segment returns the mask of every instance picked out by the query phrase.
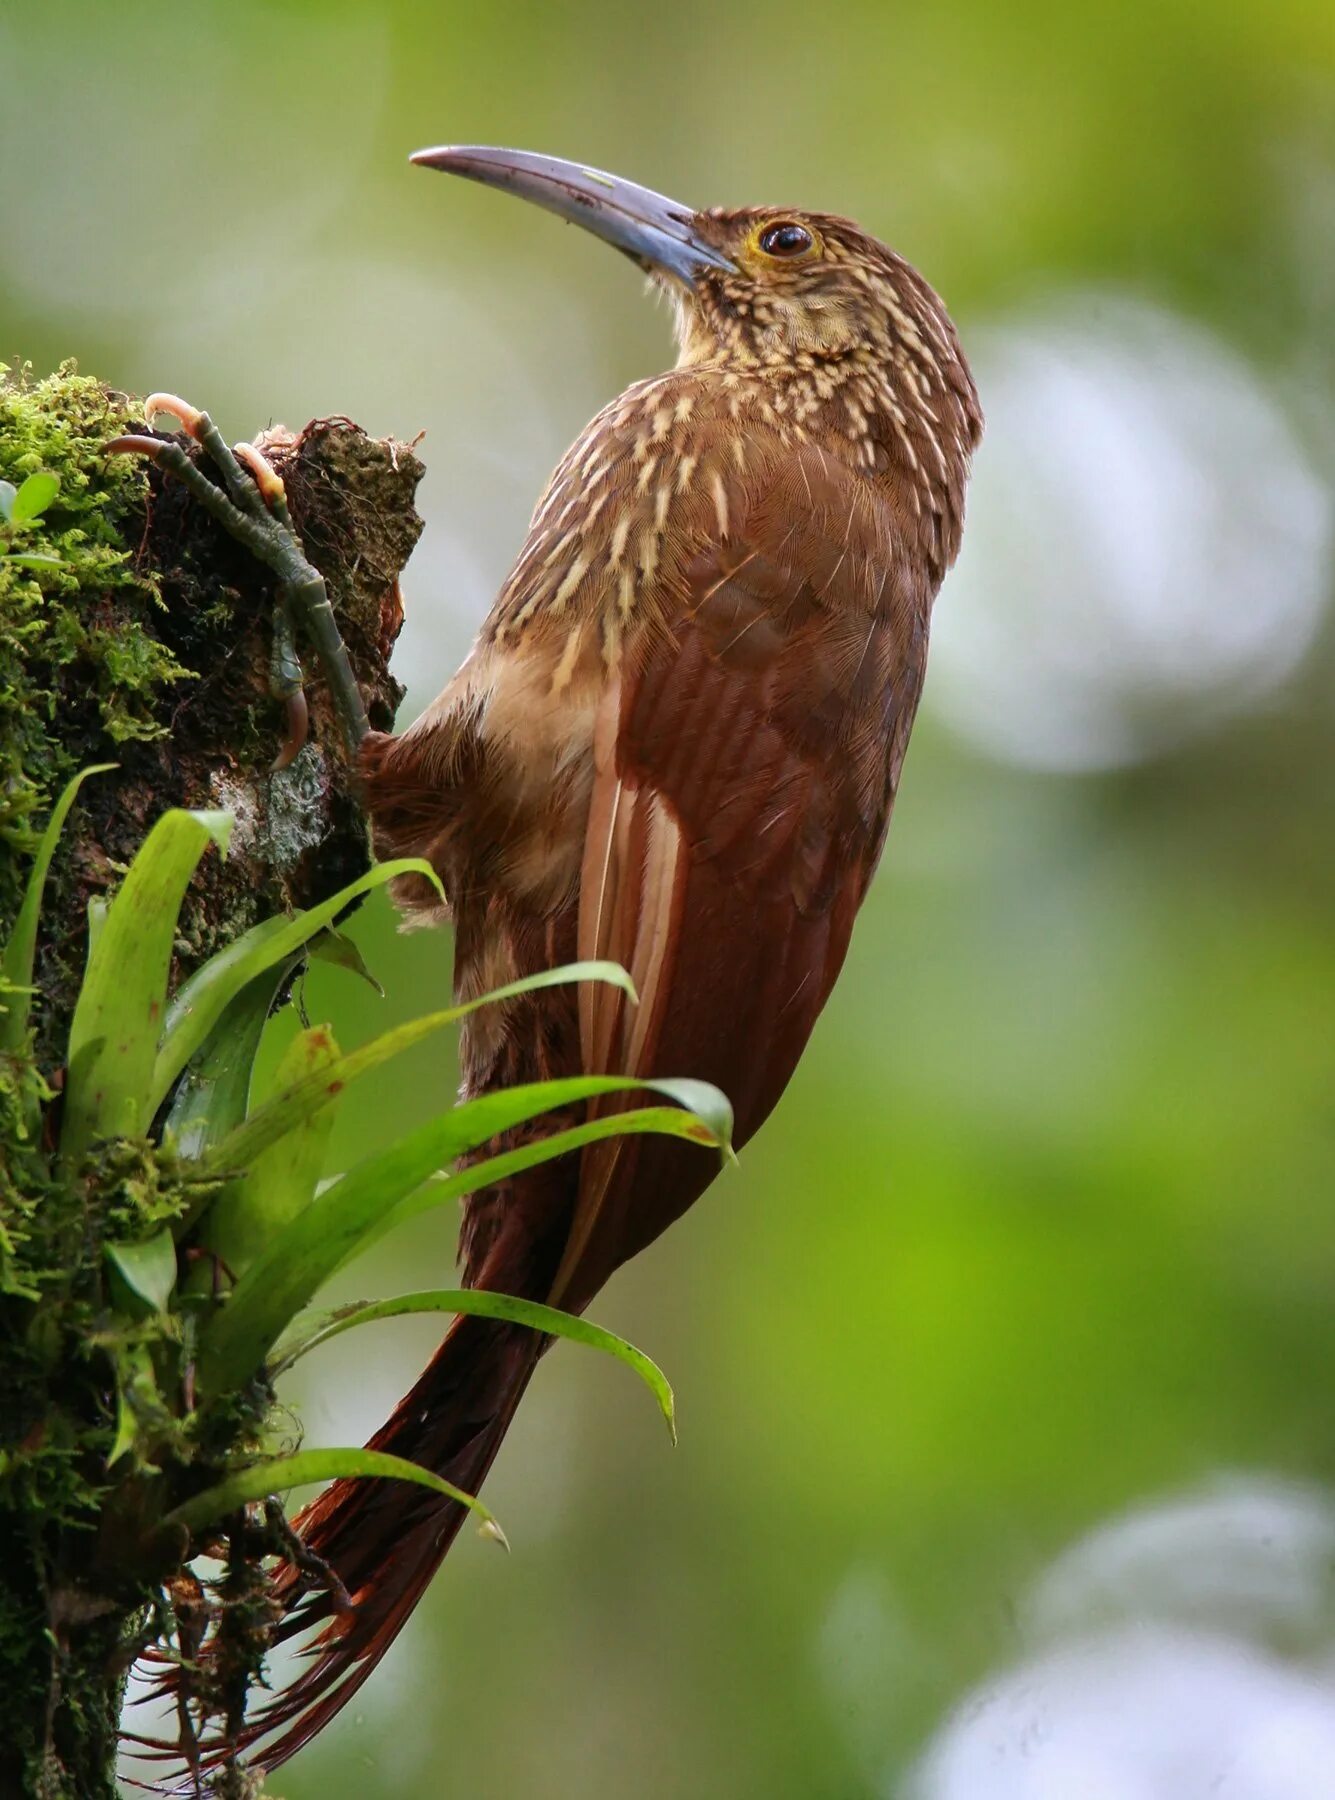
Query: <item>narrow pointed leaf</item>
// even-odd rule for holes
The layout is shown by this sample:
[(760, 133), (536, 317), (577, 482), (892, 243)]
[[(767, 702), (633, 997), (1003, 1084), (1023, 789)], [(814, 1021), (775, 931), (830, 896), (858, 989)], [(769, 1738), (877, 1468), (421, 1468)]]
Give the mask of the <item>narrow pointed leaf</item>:
[[(114, 769), (117, 764), (93, 765), (81, 771), (67, 784), (54, 806), (41, 837), (14, 928), (0, 958), (0, 971), (13, 987), (31, 993), (36, 944), (44, 889), (51, 862), (65, 821), (83, 782), (91, 776)], [(29, 1006), (14, 1004), (0, 1021), (0, 1050), (16, 1050), (22, 1043), (27, 1031)]]
[(233, 819), (226, 813), (171, 810), (155, 823), (112, 902), (88, 963), (70, 1030), (66, 1105), (60, 1151), (67, 1168), (78, 1163), (96, 1138), (139, 1135), (146, 1129), (157, 1106), (152, 1091), (154, 1063), (164, 1014), (177, 918), (186, 887), (209, 842), (225, 853)]
[(290, 917), (263, 921), (209, 960), (177, 993), (167, 1014), (152, 1082), (155, 1110), (182, 1069), (206, 1039), (231, 999), (254, 977), (301, 949), (358, 898), (403, 873), (424, 874), (439, 887), (439, 880), (428, 863), (410, 857), (376, 865), (329, 900)]
[(9, 522), (12, 516), (17, 490), (13, 484), (6, 480), (0, 479), (0, 521)]
[(330, 926), (316, 937), (309, 946), (312, 956), (331, 963), (357, 975), (371, 986), (380, 997), (384, 998), (384, 988), (368, 966), (358, 944), (350, 937)]
[(164, 1228), (148, 1239), (137, 1242), (107, 1242), (104, 1247), (107, 1259), (134, 1293), (156, 1311), (166, 1311), (176, 1281), (177, 1261), (175, 1242), (170, 1228)]
[(312, 1449), (259, 1462), (240, 1470), (176, 1508), (162, 1519), (165, 1526), (183, 1526), (194, 1533), (241, 1507), (288, 1489), (339, 1479), (363, 1477), (402, 1479), (427, 1487), (473, 1511), (504, 1547), (509, 1546), (497, 1519), (483, 1503), (417, 1463), (389, 1454), (360, 1448)]
[(285, 1350), (282, 1345), (269, 1373), (276, 1378), (299, 1358), (346, 1331), (369, 1322), (413, 1314), (438, 1313), (484, 1317), (520, 1324), (551, 1336), (569, 1339), (613, 1356), (631, 1368), (654, 1394), (674, 1443), (676, 1438), (673, 1392), (667, 1378), (651, 1358), (619, 1336), (587, 1320), (540, 1303), (480, 1289), (420, 1291), (377, 1302), (347, 1305), (324, 1315), (303, 1331), (298, 1319), (296, 1340)]
[(215, 1028), (182, 1074), (166, 1119), (164, 1135), (170, 1135), (180, 1156), (201, 1159), (211, 1147), (244, 1121), (248, 1109), (254, 1065), (270, 1010), (284, 980), (300, 959), (299, 954), (261, 973), (244, 986), (222, 1013)]
[[(200, 1240), (217, 1253), (233, 1274), (242, 1275), (271, 1240), (313, 1201), (322, 1171), (336, 1109), (330, 1106), (303, 1120), (253, 1160), (242, 1178), (228, 1184), (207, 1209)], [(326, 1067), (338, 1059), (337, 1044), (328, 1026), (315, 1026), (299, 1033), (283, 1056), (275, 1077), (280, 1084), (289, 1083), (309, 1071)]]
[(113, 1465), (133, 1449), (140, 1436), (142, 1418), (161, 1413), (162, 1405), (149, 1349), (143, 1343), (120, 1346), (114, 1357), (117, 1387), (117, 1422), (115, 1435), (107, 1459), (107, 1467)]
[[(654, 1131), (718, 1148), (716, 1133), (693, 1114), (676, 1107), (656, 1107), (612, 1114), (479, 1162), (443, 1180), (431, 1181), (443, 1164), (494, 1135), (501, 1108), (476, 1102), (453, 1110), (349, 1171), (277, 1237), (239, 1282), (202, 1337), (197, 1372), (201, 1399), (221, 1394), (249, 1376), (266, 1359), (277, 1339), (332, 1273), (390, 1225), (587, 1144), (613, 1136)], [(554, 1104), (550, 1091), (580, 1084), (559, 1082), (485, 1096), (486, 1102), (513, 1102), (507, 1125), (519, 1123)], [(585, 1094), (659, 1085), (586, 1077)]]
[[(654, 1107), (607, 1114), (579, 1126), (501, 1154), (431, 1183), (417, 1183), (369, 1224), (364, 1240), (339, 1265), (380, 1237), (446, 1200), (463, 1196), (563, 1154), (612, 1137), (650, 1134), (671, 1136), (723, 1152), (725, 1148), (710, 1127), (693, 1114), (678, 1107)], [(635, 1086), (655, 1087), (659, 1084), (646, 1082)], [(358, 1173), (354, 1168), (344, 1180)]]
[(583, 980), (597, 980), (621, 987), (633, 997), (634, 991), (628, 975), (615, 963), (589, 961), (540, 972), (507, 985), (467, 1003), (429, 1014), (391, 1029), (327, 1067), (295, 1083), (254, 1112), (230, 1137), (217, 1145), (205, 1162), (213, 1171), (248, 1167), (250, 1160), (298, 1123), (335, 1099), (350, 1082), (450, 1024), (487, 1005), (536, 990)]
[[(679, 1137), (705, 1148), (717, 1149), (725, 1159), (733, 1157), (730, 1140), (732, 1110), (720, 1092), (703, 1083), (674, 1081), (629, 1081), (622, 1078), (573, 1078), (571, 1083), (600, 1081), (599, 1091), (645, 1089), (670, 1093), (676, 1099), (679, 1087), (703, 1089), (715, 1098), (708, 1118), (684, 1108), (651, 1108), (605, 1114), (587, 1123), (495, 1157), (457, 1173), (440, 1172), (403, 1192), (403, 1196), (368, 1221), (361, 1239), (340, 1259), (340, 1268), (401, 1225), (431, 1209), (441, 1200), (466, 1194), (589, 1143), (623, 1135), (657, 1134)], [(468, 1104), (469, 1111), (499, 1097), (489, 1095)], [(557, 1088), (567, 1086), (563, 1081), (538, 1086)], [(472, 1179), (482, 1170), (486, 1180)], [(727, 1121), (722, 1135), (718, 1121)]]
[(62, 559), (52, 555), (32, 552), (13, 552), (2, 559), (12, 566), (37, 570), (62, 566)]

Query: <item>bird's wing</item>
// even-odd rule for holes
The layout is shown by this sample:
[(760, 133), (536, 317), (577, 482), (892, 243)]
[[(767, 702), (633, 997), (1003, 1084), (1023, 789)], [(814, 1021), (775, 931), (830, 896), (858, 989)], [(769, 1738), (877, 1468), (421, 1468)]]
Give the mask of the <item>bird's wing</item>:
[[(670, 596), (657, 595), (662, 627), (645, 631), (603, 697), (595, 728), (595, 772), (580, 884), (578, 954), (621, 962), (639, 990), (638, 1007), (612, 987), (591, 984), (581, 992), (580, 1035), (585, 1068), (641, 1076), (691, 1075), (716, 1082), (733, 1102), (737, 1143), (753, 1134), (785, 1087), (843, 960), (854, 917), (879, 851), (921, 681), (926, 644), (926, 599), (900, 591), (882, 521), (852, 485), (858, 479), (821, 458), (769, 490), (729, 534), (695, 551)], [(574, 1306), (683, 1210), (711, 1177), (708, 1159), (688, 1146), (657, 1146), (652, 1160), (627, 1138), (586, 1150), (576, 1213), (553, 1298)]]

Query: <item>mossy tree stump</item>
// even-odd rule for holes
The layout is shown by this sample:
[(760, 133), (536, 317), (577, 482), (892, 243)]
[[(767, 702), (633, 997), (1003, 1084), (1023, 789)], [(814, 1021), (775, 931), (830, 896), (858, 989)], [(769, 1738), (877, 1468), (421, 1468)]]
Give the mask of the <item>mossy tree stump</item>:
[[(38, 957), (35, 1041), (23, 1054), (0, 1058), (0, 1795), (87, 1800), (113, 1795), (116, 1725), (128, 1655), (146, 1620), (154, 1584), (143, 1569), (121, 1569), (98, 1508), (105, 1489), (109, 1373), (90, 1349), (102, 1274), (97, 1209), (154, 1208), (152, 1167), (115, 1173), (116, 1193), (83, 1192), (84, 1216), (57, 1218), (35, 1182), (23, 1125), (24, 1097), (41, 1085), (48, 1125), (59, 1107), (60, 1061), (85, 959), (90, 905), (111, 891), (154, 820), (170, 806), (228, 810), (236, 819), (228, 858), (205, 857), (181, 915), (175, 955), (181, 976), (261, 919), (332, 895), (369, 864), (369, 839), (356, 782), (313, 656), (305, 654), (312, 736), (288, 769), (270, 770), (286, 728), (268, 681), (274, 595), (271, 578), (181, 488), (134, 458), (104, 456), (107, 441), (146, 428), (134, 402), (67, 367), (48, 380), (0, 379), (0, 478), (16, 487), (38, 470), (58, 477), (57, 497), (18, 538), (0, 531), (0, 943), (14, 922), (36, 833), (67, 777), (94, 762), (119, 766), (83, 786), (48, 882)], [(258, 440), (285, 482), (295, 522), (326, 585), (374, 726), (389, 729), (401, 692), (387, 665), (401, 619), (398, 578), (422, 526), (412, 502), (423, 469), (406, 445), (370, 439), (348, 419), (332, 418)], [(46, 1316), (32, 1296), (55, 1244), (79, 1266), (61, 1268), (65, 1317)], [(86, 1339), (77, 1367), (66, 1366), (68, 1345)]]

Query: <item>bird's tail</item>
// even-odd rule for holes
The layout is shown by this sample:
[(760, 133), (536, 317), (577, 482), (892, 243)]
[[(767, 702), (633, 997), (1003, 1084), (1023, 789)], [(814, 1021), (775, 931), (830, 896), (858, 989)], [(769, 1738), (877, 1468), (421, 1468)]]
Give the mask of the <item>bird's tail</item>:
[[(338, 1481), (304, 1510), (295, 1523), (308, 1554), (306, 1571), (290, 1567), (278, 1583), (278, 1599), (287, 1609), (275, 1635), (280, 1642), (322, 1624), (309, 1666), (246, 1724), (243, 1741), (257, 1764), (273, 1770), (303, 1746), (357, 1691), (406, 1622), (467, 1516), (467, 1509), (421, 1486), (402, 1480)], [(470, 1495), (477, 1492), (494, 1459), (547, 1340), (528, 1328), (465, 1316), (456, 1322), (425, 1371), (367, 1447), (418, 1462)], [(328, 1586), (308, 1587), (318, 1563), (325, 1563), (346, 1589), (346, 1599)]]

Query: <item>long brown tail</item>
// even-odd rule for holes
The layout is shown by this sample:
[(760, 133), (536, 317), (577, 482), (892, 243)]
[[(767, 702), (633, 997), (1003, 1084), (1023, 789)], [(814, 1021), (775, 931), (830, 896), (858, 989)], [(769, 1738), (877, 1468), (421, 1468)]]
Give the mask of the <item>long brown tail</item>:
[[(280, 1642), (323, 1623), (310, 1665), (247, 1724), (243, 1741), (255, 1763), (272, 1770), (292, 1756), (350, 1699), (394, 1640), (445, 1556), (467, 1515), (466, 1509), (410, 1482), (380, 1479), (337, 1482), (301, 1513), (296, 1525), (309, 1551), (336, 1571), (354, 1605), (338, 1612), (327, 1589), (296, 1593), (308, 1578), (294, 1568), (280, 1580), (278, 1593), (290, 1606), (276, 1634)], [(456, 1322), (427, 1368), (368, 1446), (421, 1463), (467, 1493), (475, 1493), (487, 1474), (547, 1340), (526, 1328), (466, 1316)]]

